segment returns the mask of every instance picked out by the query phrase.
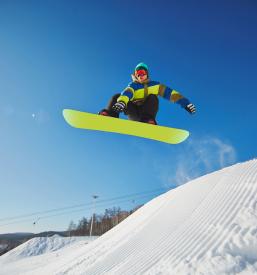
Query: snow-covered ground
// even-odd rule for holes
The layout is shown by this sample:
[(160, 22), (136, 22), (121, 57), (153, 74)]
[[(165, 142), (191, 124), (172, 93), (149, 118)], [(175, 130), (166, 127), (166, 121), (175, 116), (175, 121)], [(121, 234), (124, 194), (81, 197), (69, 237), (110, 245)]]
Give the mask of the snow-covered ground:
[(10, 261), (3, 256), (0, 259), (0, 274), (8, 275), (27, 274), (47, 275), (76, 274), (123, 274), (177, 274), (197, 274), (208, 275), (237, 274), (244, 275), (257, 274), (257, 159), (244, 163), (238, 164), (199, 178), (166, 193), (152, 200), (120, 224), (102, 236), (85, 246), (85, 241), (77, 242), (56, 251), (52, 251), (38, 256), (18, 258)]
[(54, 235), (50, 237), (36, 237), (31, 239), (19, 246), (5, 254), (0, 258), (0, 265), (2, 263), (1, 262), (8, 263), (16, 261), (25, 258), (33, 256), (36, 256), (56, 251), (68, 246), (76, 242), (81, 242), (82, 244), (83, 245), (90, 242), (91, 241), (96, 239), (96, 237), (62, 237), (58, 235)]
[[(28, 266), (32, 270), (42, 267), (55, 262), (59, 257), (59, 255), (64, 255), (67, 251), (71, 251), (79, 249), (86, 246), (89, 243), (97, 239), (99, 237), (63, 237), (55, 235), (51, 237), (36, 237), (26, 242), (5, 254), (0, 257), (0, 274), (26, 274), (28, 271)], [(30, 274), (37, 274), (32, 271)]]

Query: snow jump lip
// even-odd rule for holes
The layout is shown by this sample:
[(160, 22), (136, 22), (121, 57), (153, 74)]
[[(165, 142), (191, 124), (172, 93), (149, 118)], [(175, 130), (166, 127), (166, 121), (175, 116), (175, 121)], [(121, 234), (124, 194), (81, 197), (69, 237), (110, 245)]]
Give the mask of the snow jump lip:
[(88, 113), (70, 109), (63, 109), (63, 115), (67, 123), (71, 126), (77, 128), (83, 129), (100, 131), (109, 132), (128, 135), (154, 140), (170, 144), (177, 144), (182, 142), (188, 138), (189, 132), (185, 130), (181, 129), (167, 127), (158, 125), (154, 125), (128, 120), (104, 116), (100, 116), (97, 114)]

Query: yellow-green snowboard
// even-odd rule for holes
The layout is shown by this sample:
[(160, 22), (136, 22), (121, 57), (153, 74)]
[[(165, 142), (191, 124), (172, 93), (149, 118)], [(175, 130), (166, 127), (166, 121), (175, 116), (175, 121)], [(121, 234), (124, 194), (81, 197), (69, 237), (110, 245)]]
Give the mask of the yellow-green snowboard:
[(68, 124), (74, 127), (83, 129), (103, 131), (131, 135), (154, 140), (171, 144), (177, 144), (184, 141), (189, 135), (189, 132), (185, 130), (155, 125), (134, 121), (129, 120), (121, 119), (84, 112), (68, 109), (63, 109), (63, 115)]

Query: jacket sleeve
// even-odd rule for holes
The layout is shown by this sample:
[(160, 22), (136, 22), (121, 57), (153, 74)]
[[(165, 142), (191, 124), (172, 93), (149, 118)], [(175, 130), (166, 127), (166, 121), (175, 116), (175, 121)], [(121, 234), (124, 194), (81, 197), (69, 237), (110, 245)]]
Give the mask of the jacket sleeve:
[(166, 86), (162, 84), (161, 83), (159, 90), (159, 95), (168, 100), (174, 103), (180, 104), (179, 105), (183, 108), (185, 108), (189, 103), (190, 105), (190, 101), (180, 93), (177, 91)]
[(135, 90), (133, 87), (133, 82), (131, 83), (127, 86), (121, 94), (119, 98), (117, 99), (117, 103), (118, 102), (122, 101), (123, 102), (127, 105), (128, 102), (133, 99)]

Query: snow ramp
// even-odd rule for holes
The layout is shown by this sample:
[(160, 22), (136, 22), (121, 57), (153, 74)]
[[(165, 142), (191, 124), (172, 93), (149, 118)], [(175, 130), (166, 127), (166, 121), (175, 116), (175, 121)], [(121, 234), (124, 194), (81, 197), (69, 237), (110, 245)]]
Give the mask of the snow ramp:
[(120, 224), (93, 242), (75, 251), (69, 250), (64, 257), (56, 258), (54, 264), (46, 265), (41, 269), (28, 270), (27, 274), (38, 274), (112, 274), (155, 274), (246, 274), (257, 274), (257, 159), (237, 164), (191, 181), (152, 200)]

